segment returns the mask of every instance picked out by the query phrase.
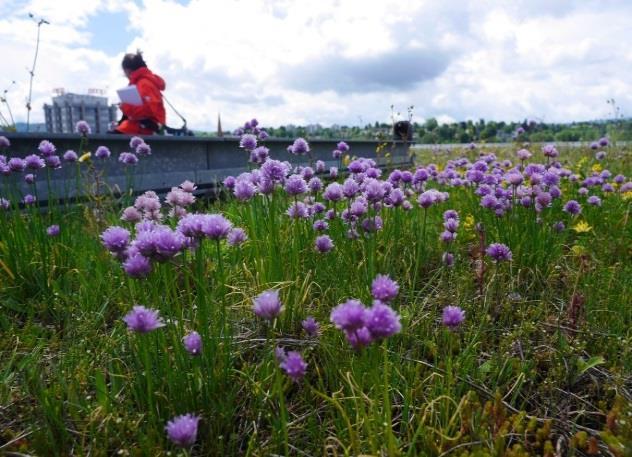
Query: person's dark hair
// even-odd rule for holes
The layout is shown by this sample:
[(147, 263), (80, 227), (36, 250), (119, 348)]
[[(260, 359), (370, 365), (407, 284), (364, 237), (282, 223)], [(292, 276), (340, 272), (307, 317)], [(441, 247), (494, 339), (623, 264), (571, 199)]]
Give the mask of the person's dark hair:
[(140, 51), (135, 52), (137, 53), (126, 53), (122, 61), (122, 68), (127, 70), (134, 71), (138, 69), (143, 67), (147, 67), (145, 62)]

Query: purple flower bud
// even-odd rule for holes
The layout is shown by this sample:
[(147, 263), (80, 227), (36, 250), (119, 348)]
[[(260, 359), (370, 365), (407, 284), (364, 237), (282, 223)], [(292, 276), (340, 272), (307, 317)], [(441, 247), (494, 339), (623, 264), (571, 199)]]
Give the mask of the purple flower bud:
[(67, 162), (75, 162), (78, 160), (78, 156), (76, 152), (72, 150), (67, 150), (63, 155), (63, 160)]
[[(110, 150), (105, 146), (100, 146), (96, 149), (95, 153), (95, 157), (103, 160), (108, 158), (112, 155), (111, 154)], [(134, 140), (134, 138), (136, 138), (141, 139), (137, 137), (135, 137), (131, 139)]]
[(279, 298), (279, 291), (271, 289), (263, 292), (253, 299), (253, 311), (257, 316), (266, 320), (271, 321), (280, 315), (282, 308), (282, 304)]
[(302, 321), (302, 327), (305, 332), (311, 337), (317, 336), (320, 326), (316, 320), (312, 316), (308, 316), (305, 320)]
[(122, 252), (128, 247), (130, 239), (130, 232), (122, 227), (116, 226), (111, 226), (102, 233), (100, 238), (101, 238), (103, 244), (109, 252)]
[(347, 331), (355, 331), (365, 326), (367, 318), (367, 311), (364, 305), (358, 300), (351, 299), (346, 302), (335, 307), (332, 311), (330, 317), (331, 322), (335, 324), (336, 328)]
[(461, 325), (465, 318), (465, 313), (460, 307), (456, 306), (448, 306), (443, 309), (442, 318), (442, 323), (450, 329), (453, 330), (457, 328)]
[(512, 261), (512, 254), (510, 249), (506, 245), (499, 243), (493, 243), (488, 246), (486, 250), (486, 254), (490, 257), (496, 262), (507, 261)]
[(165, 325), (163, 321), (159, 316), (159, 311), (146, 308), (144, 306), (136, 305), (123, 319), (130, 330), (140, 333), (147, 333), (157, 329)]
[(130, 140), (129, 145), (131, 149), (136, 150), (136, 148), (140, 145), (144, 143), (144, 140), (141, 138), (137, 136), (133, 136)]
[(123, 264), (123, 269), (130, 277), (135, 278), (144, 278), (148, 276), (151, 271), (151, 264), (148, 258), (140, 254), (135, 254), (128, 257)]
[(281, 368), (293, 381), (297, 382), (301, 380), (304, 376), (306, 372), (307, 367), (307, 363), (303, 359), (300, 353), (295, 351), (289, 351), (286, 355), (285, 359), (279, 364)]
[(322, 253), (326, 253), (331, 251), (334, 247), (334, 243), (328, 235), (321, 235), (316, 238), (315, 243), (315, 248), (318, 252)]
[(190, 447), (195, 443), (197, 435), (198, 425), (200, 418), (191, 414), (178, 416), (168, 422), (165, 428), (168, 438), (176, 445), (183, 448)]
[(78, 133), (84, 136), (91, 134), (91, 128), (89, 124), (85, 121), (81, 120), (76, 123), (75, 129), (76, 133)]
[(246, 233), (244, 229), (240, 228), (234, 228), (227, 234), (227, 241), (230, 246), (237, 246), (243, 244), (248, 238)]
[(58, 225), (52, 225), (48, 227), (46, 231), (48, 236), (53, 237), (55, 237), (59, 235), (60, 233), (60, 226)]
[(183, 338), (183, 344), (187, 352), (193, 355), (199, 355), (201, 351), (202, 347), (202, 340), (200, 335), (197, 331), (192, 331)]
[(373, 339), (380, 339), (389, 337), (401, 331), (400, 316), (389, 306), (378, 300), (376, 300), (371, 308), (367, 309), (366, 325)]
[(389, 276), (385, 275), (378, 274), (375, 278), (372, 283), (371, 290), (372, 296), (377, 300), (384, 302), (389, 302), (394, 299), (397, 295), (399, 291), (399, 285), (393, 280)]

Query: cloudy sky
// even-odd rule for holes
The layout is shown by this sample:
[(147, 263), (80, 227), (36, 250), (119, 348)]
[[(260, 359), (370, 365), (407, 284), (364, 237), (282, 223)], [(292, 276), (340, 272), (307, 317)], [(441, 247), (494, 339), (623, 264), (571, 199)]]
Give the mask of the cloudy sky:
[[(225, 128), (231, 128), (256, 115), (264, 125), (297, 124), (356, 124), (390, 120), (390, 105), (405, 114), (407, 105), (414, 105), (415, 120), (435, 117), (443, 121), (473, 119), (519, 120), (529, 118), (551, 121), (587, 120), (613, 116), (606, 99), (614, 98), (625, 116), (632, 114), (632, 51), (630, 29), (632, 22), (632, 1), (466, 0), (367, 1), (363, 0), (141, 0), (30, 0), (0, 0), (0, 90), (9, 89), (7, 96), (17, 121), (26, 119), (25, 103), (37, 29), (28, 12), (51, 22), (42, 28), (42, 39), (33, 90), (33, 121), (43, 121), (42, 105), (50, 100), (54, 87), (84, 94), (90, 88), (103, 88), (114, 103), (117, 89), (127, 84), (119, 66), (123, 53), (141, 48), (149, 67), (168, 81), (166, 95), (187, 118), (192, 128), (214, 130), (219, 112)], [(170, 112), (168, 122), (179, 127), (179, 122)]]

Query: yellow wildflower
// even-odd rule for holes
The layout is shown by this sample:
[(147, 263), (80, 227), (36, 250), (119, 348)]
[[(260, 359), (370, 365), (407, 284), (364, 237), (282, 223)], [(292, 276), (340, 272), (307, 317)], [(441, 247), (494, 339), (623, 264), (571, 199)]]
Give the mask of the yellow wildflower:
[(91, 156), (91, 152), (87, 151), (89, 152), (86, 152), (82, 155), (79, 157), (78, 162), (82, 163), (83, 162), (90, 160)]
[(592, 166), (592, 171), (595, 172), (601, 172), (603, 168), (602, 168), (601, 164), (597, 163)]
[(345, 166), (349, 165), (349, 164), (351, 160), (349, 155), (345, 155), (343, 158), (342, 162)]
[(622, 196), (623, 200), (627, 200), (625, 201), (632, 199), (632, 191), (628, 191), (622, 194)]
[(581, 221), (579, 222), (573, 226), (573, 230), (574, 230), (578, 233), (586, 233), (592, 230), (592, 227), (585, 221)]
[(471, 215), (467, 215), (464, 222), (464, 227), (466, 231), (467, 231), (471, 230), (474, 226), (475, 222), (474, 217)]

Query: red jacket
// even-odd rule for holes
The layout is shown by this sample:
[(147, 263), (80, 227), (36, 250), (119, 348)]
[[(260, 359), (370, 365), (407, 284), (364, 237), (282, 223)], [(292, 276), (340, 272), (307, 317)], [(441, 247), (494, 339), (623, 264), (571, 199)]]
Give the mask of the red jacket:
[(153, 73), (147, 67), (141, 67), (131, 73), (129, 77), (130, 85), (136, 85), (138, 91), (144, 104), (138, 106), (122, 103), (120, 108), (127, 118), (117, 126), (117, 130), (122, 133), (129, 134), (151, 134), (155, 132), (150, 129), (145, 129), (141, 127), (139, 121), (145, 119), (149, 119), (163, 126), (166, 122), (166, 116), (161, 91), (165, 90), (165, 81), (159, 76)]

